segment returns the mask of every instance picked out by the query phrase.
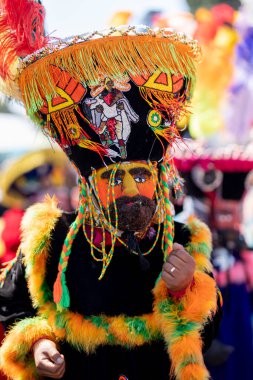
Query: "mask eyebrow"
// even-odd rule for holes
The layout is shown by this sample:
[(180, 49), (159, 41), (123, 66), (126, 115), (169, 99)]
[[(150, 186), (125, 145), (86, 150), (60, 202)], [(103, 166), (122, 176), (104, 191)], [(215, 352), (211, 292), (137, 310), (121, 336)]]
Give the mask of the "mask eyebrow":
[(147, 177), (151, 177), (152, 173), (147, 169), (143, 167), (135, 167), (137, 168), (133, 168), (129, 170), (129, 173), (132, 175), (146, 175)]
[[(110, 179), (111, 175), (113, 170), (111, 169), (107, 171), (106, 171), (101, 174), (101, 179)], [(115, 174), (115, 177), (123, 176), (125, 173), (125, 171), (120, 169), (118, 169)]]

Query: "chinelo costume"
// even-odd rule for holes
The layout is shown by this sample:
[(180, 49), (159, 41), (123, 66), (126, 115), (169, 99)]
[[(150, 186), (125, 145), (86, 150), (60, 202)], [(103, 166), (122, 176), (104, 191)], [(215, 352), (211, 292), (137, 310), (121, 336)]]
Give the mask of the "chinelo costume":
[[(210, 262), (211, 238), (208, 227), (193, 218), (186, 227), (173, 222), (169, 197), (170, 185), (177, 192), (180, 188), (180, 182), (170, 157), (170, 148), (178, 136), (176, 123), (187, 111), (187, 105), (193, 90), (195, 74), (194, 63), (199, 57), (199, 45), (182, 34), (164, 29), (153, 30), (144, 26), (126, 26), (77, 36), (61, 40), (50, 40), (45, 36), (43, 28), (44, 9), (39, 2), (24, 0), (14, 8), (16, 1), (2, 1), (2, 19), (0, 23), (3, 39), (2, 79), (5, 93), (22, 100), (28, 113), (44, 132), (58, 142), (79, 172), (80, 199), (77, 214), (67, 214), (58, 208), (56, 199), (47, 199), (45, 203), (32, 206), (23, 218), (21, 247), (15, 263), (4, 272), (0, 296), (4, 306), (1, 311), (7, 326), (20, 319), (9, 331), (1, 350), (1, 367), (11, 379), (30, 380), (38, 378), (30, 348), (41, 336), (56, 341), (66, 360), (66, 371), (63, 379), (148, 380), (159, 379), (202, 380), (210, 378), (203, 361), (202, 350), (210, 344), (219, 318), (219, 300), (215, 282), (210, 274), (212, 269)], [(193, 282), (181, 295), (170, 293), (160, 275), (164, 259), (172, 249), (173, 240), (183, 244), (196, 261), (196, 269)], [(137, 219), (143, 220), (143, 227), (135, 229), (134, 224)], [(149, 195), (151, 183), (155, 194)], [(145, 196), (135, 195), (140, 189)], [(128, 198), (124, 193), (128, 187)]]

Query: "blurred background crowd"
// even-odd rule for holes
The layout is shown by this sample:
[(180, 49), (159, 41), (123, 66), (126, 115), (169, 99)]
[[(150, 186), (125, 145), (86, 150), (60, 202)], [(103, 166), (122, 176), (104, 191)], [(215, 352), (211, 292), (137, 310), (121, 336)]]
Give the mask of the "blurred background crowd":
[[(86, 29), (85, 17), (96, 20), (100, 27), (127, 24), (144, 24), (154, 27), (171, 27), (194, 37), (201, 43), (203, 54), (198, 67), (197, 83), (190, 116), (177, 123), (183, 139), (172, 153), (185, 184), (185, 193), (183, 197), (173, 200), (176, 220), (184, 222), (194, 213), (211, 227), (213, 237), (213, 262), (216, 280), (222, 292), (224, 303), (224, 315), (219, 334), (205, 357), (206, 362), (214, 380), (253, 380), (253, 374), (253, 152), (253, 0), (234, 0), (222, 2), (215, 0), (193, 0), (173, 2), (169, 0), (143, 0), (138, 2), (118, 1), (114, 8), (109, 0), (106, 12), (90, 10), (87, 3), (82, 30)], [(56, 195), (62, 209), (69, 211), (74, 210), (77, 204), (76, 174), (64, 155), (32, 126), (18, 105), (10, 102), (0, 104), (0, 264), (13, 258), (19, 243), (19, 224), (25, 209), (33, 203), (43, 199), (45, 194)], [(60, 9), (64, 1), (55, 1)], [(53, 7), (45, 1), (46, 8)]]

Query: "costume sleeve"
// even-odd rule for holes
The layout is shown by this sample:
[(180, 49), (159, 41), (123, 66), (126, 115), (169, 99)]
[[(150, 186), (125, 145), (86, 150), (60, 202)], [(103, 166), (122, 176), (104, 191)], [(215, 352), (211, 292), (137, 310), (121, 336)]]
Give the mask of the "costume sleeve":
[(11, 267), (4, 270), (4, 277), (0, 289), (0, 321), (3, 325), (5, 329), (8, 329), (12, 324), (21, 319), (34, 316), (36, 312), (32, 305), (32, 303), (29, 294), (25, 277), (25, 270), (22, 261), (22, 256), (21, 251), (13, 261)]
[(35, 365), (33, 357), (31, 353), (34, 342), (43, 337), (55, 341), (56, 339), (53, 331), (47, 320), (40, 316), (36, 316), (32, 318), (26, 318), (16, 323), (9, 331), (0, 349), (0, 369), (5, 374), (8, 379), (17, 380), (34, 380), (38, 379)]
[(22, 254), (20, 253), (13, 263), (12, 267), (7, 270), (0, 291), (0, 320), (8, 331), (0, 349), (0, 368), (7, 378), (15, 380), (37, 380), (37, 375), (34, 360), (31, 352), (34, 342), (43, 337), (55, 341), (56, 339), (51, 327), (46, 319), (40, 316), (36, 316), (36, 311), (33, 307), (29, 294), (25, 277), (25, 270), (22, 261)]

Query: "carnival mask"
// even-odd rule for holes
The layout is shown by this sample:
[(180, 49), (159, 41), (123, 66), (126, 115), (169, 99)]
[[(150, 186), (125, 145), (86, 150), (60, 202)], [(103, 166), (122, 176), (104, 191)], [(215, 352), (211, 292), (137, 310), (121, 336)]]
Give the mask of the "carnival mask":
[(156, 209), (156, 202), (154, 198), (157, 183), (156, 178), (156, 168), (150, 164), (140, 161), (133, 162), (123, 162), (115, 168), (115, 165), (110, 165), (106, 168), (99, 169), (96, 173), (96, 179), (98, 196), (104, 209), (109, 211), (109, 216), (113, 224), (118, 220), (118, 226), (120, 230), (129, 231), (136, 231), (144, 229), (151, 221)]

